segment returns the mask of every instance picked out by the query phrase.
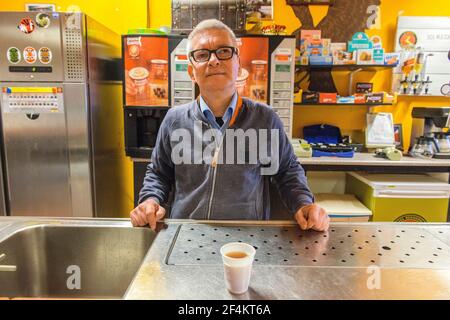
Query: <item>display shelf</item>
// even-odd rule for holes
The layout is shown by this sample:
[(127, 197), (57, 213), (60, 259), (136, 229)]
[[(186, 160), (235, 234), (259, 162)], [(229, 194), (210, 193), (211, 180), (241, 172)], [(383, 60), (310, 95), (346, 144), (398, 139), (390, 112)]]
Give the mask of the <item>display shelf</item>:
[(362, 70), (377, 71), (396, 68), (395, 67), (398, 65), (359, 65), (355, 64), (339, 65), (304, 65), (296, 64), (296, 68), (300, 69), (309, 70), (328, 70), (330, 69), (334, 71), (352, 71), (362, 69)]
[(124, 109), (144, 108), (151, 109), (156, 109), (165, 110), (171, 108), (170, 106), (158, 106), (140, 105), (124, 105)]
[(371, 107), (380, 106), (391, 106), (395, 104), (391, 103), (366, 103), (362, 104), (354, 103), (294, 103), (294, 106), (313, 106), (317, 105), (336, 106), (367, 106)]

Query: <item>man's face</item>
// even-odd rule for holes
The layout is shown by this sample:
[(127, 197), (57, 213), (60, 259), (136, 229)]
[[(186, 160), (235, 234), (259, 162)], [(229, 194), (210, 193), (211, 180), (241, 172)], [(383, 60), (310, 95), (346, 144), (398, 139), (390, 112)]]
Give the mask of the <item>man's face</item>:
[[(198, 84), (201, 92), (226, 91), (234, 91), (235, 83), (238, 73), (240, 63), (238, 54), (234, 54), (229, 60), (219, 60), (215, 54), (211, 53), (209, 61), (203, 62), (196, 62), (191, 58), (188, 68), (188, 72), (192, 80)], [(237, 47), (231, 36), (225, 30), (215, 29), (210, 29), (200, 33), (193, 38), (191, 44), (191, 52), (200, 49), (205, 49), (214, 50), (224, 46)]]

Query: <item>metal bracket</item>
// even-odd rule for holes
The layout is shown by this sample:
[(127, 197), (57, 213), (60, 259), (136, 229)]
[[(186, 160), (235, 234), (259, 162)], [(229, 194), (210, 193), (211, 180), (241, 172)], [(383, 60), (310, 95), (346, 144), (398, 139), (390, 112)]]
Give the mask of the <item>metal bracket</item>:
[(349, 83), (348, 81), (349, 89), (349, 95), (350, 97), (353, 93), (353, 83), (354, 75), (359, 72), (363, 70), (362, 68), (357, 68), (357, 69), (350, 71), (349, 78)]

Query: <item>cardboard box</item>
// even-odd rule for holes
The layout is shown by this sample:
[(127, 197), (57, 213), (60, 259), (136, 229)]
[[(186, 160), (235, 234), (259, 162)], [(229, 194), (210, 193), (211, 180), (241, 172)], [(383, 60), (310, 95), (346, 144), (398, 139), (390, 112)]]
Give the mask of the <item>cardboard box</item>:
[(333, 57), (334, 62), (338, 57), (340, 52), (341, 54), (346, 51), (346, 43), (331, 43), (330, 46), (330, 53)]
[(383, 102), (386, 103), (395, 103), (396, 101), (396, 94), (392, 95), (388, 94), (390, 93), (384, 92), (383, 95)]
[(313, 55), (320, 56), (322, 55), (322, 47), (316, 47), (308, 46), (305, 53), (306, 55), (311, 56)]
[(384, 56), (384, 64), (387, 65), (397, 65), (399, 62), (400, 53), (395, 52), (397, 53), (385, 53)]
[(356, 84), (356, 93), (371, 93), (373, 89), (373, 83), (365, 82), (359, 82), (357, 83)]
[(373, 60), (374, 64), (381, 65), (385, 64), (384, 63), (384, 49), (373, 49)]
[(337, 103), (340, 104), (351, 104), (355, 103), (355, 98), (354, 96), (350, 96), (344, 97), (338, 96), (337, 99)]
[(317, 103), (318, 103), (319, 99), (319, 93), (317, 92), (312, 92), (304, 91), (306, 92), (302, 92), (302, 103), (307, 103), (305, 104), (312, 103), (310, 104)]
[(309, 57), (306, 55), (302, 55), (300, 58), (300, 65), (309, 65)]
[(332, 65), (333, 63), (333, 61), (332, 56), (322, 56), (312, 55), (309, 57), (309, 61), (310, 65)]
[(319, 42), (320, 45), (321, 35), (321, 30), (301, 30), (300, 36), (301, 42), (305, 42), (311, 44)]
[(319, 102), (322, 103), (328, 103), (332, 104), (337, 103), (337, 93), (319, 93)]
[(373, 55), (374, 54), (373, 49), (360, 49), (355, 52), (357, 52), (356, 57), (356, 63), (359, 65), (367, 65), (374, 64)]
[(354, 103), (357, 104), (362, 104), (366, 103), (366, 96), (365, 94), (361, 94), (357, 93), (355, 94), (354, 95)]
[(374, 103), (383, 103), (383, 99), (384, 95), (383, 93), (371, 93), (366, 95), (366, 102), (367, 104)]
[(371, 40), (373, 45), (374, 50), (376, 48), (380, 48), (381, 50), (382, 46), (382, 41), (380, 36), (378, 35), (374, 35), (370, 38), (370, 42)]
[(373, 47), (373, 43), (369, 39), (367, 35), (363, 32), (357, 32), (352, 36), (352, 40), (348, 42), (348, 49), (346, 49), (350, 52), (353, 52), (362, 49), (372, 49)]
[(325, 47), (330, 47), (331, 41), (331, 39), (329, 38), (322, 38), (321, 41), (322, 46)]
[(333, 56), (333, 64), (337, 65), (352, 64), (356, 64), (355, 55), (354, 53), (339, 51), (336, 57)]

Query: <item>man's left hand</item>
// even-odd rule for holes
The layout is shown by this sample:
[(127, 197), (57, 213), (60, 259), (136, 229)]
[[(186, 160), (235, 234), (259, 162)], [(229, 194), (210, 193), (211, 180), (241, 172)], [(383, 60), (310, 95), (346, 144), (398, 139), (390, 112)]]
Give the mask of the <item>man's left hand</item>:
[(295, 217), (301, 229), (304, 230), (312, 229), (318, 231), (324, 231), (328, 230), (329, 226), (330, 219), (325, 210), (318, 205), (313, 203), (302, 207), (296, 212)]

